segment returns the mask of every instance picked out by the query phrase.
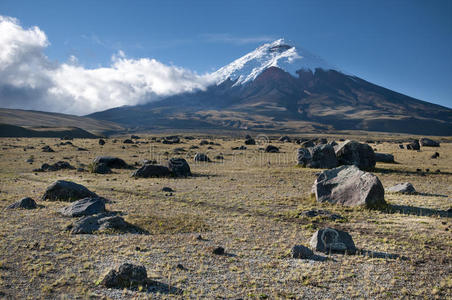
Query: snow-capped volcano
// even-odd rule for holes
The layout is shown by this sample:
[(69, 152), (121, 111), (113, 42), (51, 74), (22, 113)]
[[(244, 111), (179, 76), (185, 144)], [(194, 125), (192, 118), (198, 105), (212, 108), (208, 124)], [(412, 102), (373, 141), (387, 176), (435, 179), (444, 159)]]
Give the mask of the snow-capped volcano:
[(254, 80), (260, 74), (265, 70), (271, 67), (277, 67), (295, 76), (297, 71), (302, 69), (315, 71), (315, 69), (320, 68), (325, 70), (334, 69), (320, 58), (299, 47), (294, 46), (282, 39), (279, 39), (273, 42), (264, 44), (253, 51), (241, 57), (211, 74), (218, 85), (228, 79), (236, 81), (234, 85), (244, 84)]

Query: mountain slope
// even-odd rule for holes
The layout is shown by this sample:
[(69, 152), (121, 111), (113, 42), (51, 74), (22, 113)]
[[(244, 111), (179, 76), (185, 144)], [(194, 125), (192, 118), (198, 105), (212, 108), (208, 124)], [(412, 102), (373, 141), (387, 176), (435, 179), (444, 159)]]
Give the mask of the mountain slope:
[(71, 127), (76, 127), (98, 134), (106, 134), (123, 130), (124, 128), (115, 123), (102, 120), (97, 120), (90, 118), (58, 113), (43, 112), (37, 111), (14, 109), (6, 109), (0, 108), (0, 123), (5, 124), (26, 127), (33, 127), (37, 128), (42, 127), (58, 128)]
[(261, 130), (271, 131), (304, 132), (332, 130), (361, 130), (395, 132), (437, 135), (452, 135), (452, 109), (415, 99), (373, 84), (355, 76), (349, 75), (336, 70), (320, 59), (299, 48), (289, 45), (282, 40), (278, 40), (272, 43), (266, 44), (213, 73), (216, 83), (210, 86), (206, 90), (172, 96), (159, 101), (133, 107), (122, 107), (92, 114), (92, 118), (111, 121), (137, 129), (176, 128), (186, 128), (201, 129), (205, 128)]

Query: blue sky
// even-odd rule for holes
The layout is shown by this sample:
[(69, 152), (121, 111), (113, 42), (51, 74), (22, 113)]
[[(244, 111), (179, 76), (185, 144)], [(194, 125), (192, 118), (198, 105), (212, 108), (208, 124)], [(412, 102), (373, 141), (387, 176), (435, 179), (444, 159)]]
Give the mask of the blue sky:
[(51, 61), (66, 62), (72, 54), (77, 57), (79, 64), (88, 69), (111, 65), (111, 56), (121, 50), (130, 58), (153, 58), (165, 64), (180, 66), (201, 74), (212, 71), (251, 51), (264, 42), (282, 37), (313, 52), (343, 70), (375, 83), (419, 99), (452, 107), (452, 1), (418, 1), (412, 0), (370, 1), (210, 1), (35, 1), (1, 0), (0, 5), (0, 15), (17, 18), (24, 29), (36, 25), (45, 33), (50, 44), (43, 50)]

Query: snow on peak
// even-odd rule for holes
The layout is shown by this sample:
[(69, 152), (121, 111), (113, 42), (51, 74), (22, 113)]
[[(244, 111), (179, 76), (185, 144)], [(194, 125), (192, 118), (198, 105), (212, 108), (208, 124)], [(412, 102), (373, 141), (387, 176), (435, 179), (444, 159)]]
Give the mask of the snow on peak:
[(244, 84), (254, 80), (261, 72), (270, 67), (278, 67), (291, 74), (296, 76), (296, 71), (303, 69), (313, 70), (320, 68), (327, 70), (332, 68), (326, 62), (305, 50), (294, 46), (284, 41), (284, 39), (279, 39), (273, 42), (264, 44), (253, 51), (241, 57), (229, 64), (217, 70), (212, 75), (218, 85), (229, 78), (237, 81), (234, 85)]

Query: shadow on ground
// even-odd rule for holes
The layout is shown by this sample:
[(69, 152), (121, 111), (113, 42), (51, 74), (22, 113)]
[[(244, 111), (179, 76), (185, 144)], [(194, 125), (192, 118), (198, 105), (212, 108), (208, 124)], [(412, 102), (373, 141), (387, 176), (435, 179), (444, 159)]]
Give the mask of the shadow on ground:
[(426, 216), (452, 217), (452, 212), (450, 211), (434, 209), (418, 207), (405, 205), (399, 205), (391, 204), (386, 208), (385, 212), (390, 213), (397, 213), (409, 215)]

